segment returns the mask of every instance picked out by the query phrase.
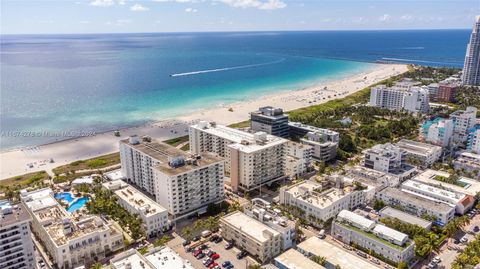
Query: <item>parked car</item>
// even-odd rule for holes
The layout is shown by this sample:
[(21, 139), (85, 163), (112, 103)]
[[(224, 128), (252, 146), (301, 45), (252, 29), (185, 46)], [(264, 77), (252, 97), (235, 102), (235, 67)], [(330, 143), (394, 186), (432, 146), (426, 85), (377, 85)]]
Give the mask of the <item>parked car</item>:
[(220, 256), (218, 253), (214, 253), (211, 257), (213, 260), (216, 260), (221, 257)]
[(210, 237), (210, 241), (213, 242), (218, 239), (219, 236), (217, 235), (213, 235)]
[(207, 252), (207, 256), (210, 257), (215, 254), (216, 254), (216, 252), (212, 250), (210, 250)]
[(225, 249), (227, 250), (232, 248), (233, 247), (233, 243), (229, 242), (225, 245)]
[(480, 231), (480, 230), (479, 226), (475, 226), (473, 229), (474, 232), (476, 233)]
[(247, 252), (245, 251), (241, 251), (241, 252), (237, 254), (237, 259), (241, 259), (247, 256)]
[(194, 248), (190, 246), (188, 246), (185, 248), (186, 252), (192, 252)]
[(187, 246), (191, 244), (191, 241), (189, 240), (185, 240), (187, 241), (184, 241), (182, 245), (185, 246)]
[(214, 241), (214, 242), (218, 244), (219, 243), (224, 239), (220, 236)]
[(226, 267), (225, 268), (227, 269), (231, 269), (235, 267), (233, 266), (235, 265), (231, 264), (229, 265)]
[(200, 249), (198, 249), (193, 252), (193, 256), (197, 257), (201, 252), (202, 254), (202, 250)]
[(436, 263), (440, 263), (441, 260), (439, 256), (437, 256), (433, 258), (432, 261), (432, 262)]
[(205, 257), (206, 256), (203, 252), (201, 253), (195, 258), (200, 259), (201, 259)]
[(204, 230), (206, 231), (202, 231), (201, 236), (205, 238), (206, 237), (210, 236), (212, 233), (210, 230)]
[(433, 269), (437, 267), (437, 264), (433, 262), (430, 262), (427, 266), (428, 269)]
[(215, 262), (213, 260), (209, 258), (206, 263), (203, 264), (208, 267), (209, 266), (213, 263)]
[(460, 242), (463, 243), (467, 243), (468, 241), (469, 240), (465, 237), (464, 237), (460, 239)]
[(202, 244), (199, 248), (203, 250), (207, 249), (209, 247), (205, 244)]
[(214, 262), (215, 263), (213, 263), (208, 267), (212, 269), (217, 266), (218, 266), (218, 264)]
[(226, 261), (222, 263), (222, 267), (226, 267), (232, 263), (230, 261)]
[(362, 256), (360, 257), (367, 258), (368, 257), (366, 253), (359, 251), (355, 252), (358, 254), (356, 255)]
[(198, 236), (194, 236), (196, 237), (193, 237), (192, 241), (195, 242), (199, 241), (201, 238)]

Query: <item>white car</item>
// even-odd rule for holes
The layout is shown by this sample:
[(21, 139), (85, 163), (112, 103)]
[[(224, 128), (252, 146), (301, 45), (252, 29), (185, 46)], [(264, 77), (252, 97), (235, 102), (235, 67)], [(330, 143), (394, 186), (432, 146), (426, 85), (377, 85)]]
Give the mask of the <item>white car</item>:
[(435, 263), (437, 263), (441, 262), (441, 260), (439, 256), (435, 256), (437, 257), (434, 257), (432, 261)]
[(465, 237), (461, 238), (460, 242), (463, 243), (469, 242), (467, 241), (469, 240)]

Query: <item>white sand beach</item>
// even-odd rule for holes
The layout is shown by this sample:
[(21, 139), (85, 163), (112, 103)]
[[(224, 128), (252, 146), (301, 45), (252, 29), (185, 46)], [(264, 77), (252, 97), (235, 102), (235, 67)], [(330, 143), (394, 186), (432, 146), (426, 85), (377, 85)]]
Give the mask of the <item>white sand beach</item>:
[[(118, 151), (118, 141), (134, 134), (143, 135), (148, 135), (155, 139), (163, 140), (188, 134), (188, 126), (200, 120), (214, 121), (226, 125), (249, 119), (249, 112), (256, 110), (260, 107), (269, 105), (282, 108), (286, 111), (322, 103), (334, 99), (341, 98), (390, 77), (407, 71), (407, 66), (398, 64), (379, 64), (368, 71), (356, 74), (347, 78), (328, 82), (303, 89), (289, 91), (272, 95), (262, 96), (254, 100), (237, 103), (200, 111), (172, 119), (121, 130), (121, 137), (114, 136), (112, 132), (96, 134), (92, 136), (58, 142), (41, 146), (25, 148), (7, 151), (0, 153), (0, 179), (7, 178), (31, 172), (46, 170), (49, 174), (53, 168), (78, 160), (85, 159)], [(49, 163), (50, 159), (54, 159), (54, 163)], [(29, 168), (30, 164), (34, 167)], [(230, 107), (233, 111), (229, 111)]]

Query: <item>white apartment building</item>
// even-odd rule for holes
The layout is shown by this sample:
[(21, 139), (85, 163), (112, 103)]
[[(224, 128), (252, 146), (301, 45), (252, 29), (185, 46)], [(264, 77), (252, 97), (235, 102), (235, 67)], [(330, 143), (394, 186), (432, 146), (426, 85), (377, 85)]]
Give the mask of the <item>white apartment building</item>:
[(184, 259), (177, 253), (167, 246), (150, 249), (147, 253), (143, 255), (134, 249), (130, 249), (119, 254), (110, 260), (110, 267), (113, 269), (194, 269), (190, 262)]
[(456, 213), (462, 215), (464, 214), (473, 207), (475, 200), (473, 196), (455, 192), (426, 184), (421, 182), (411, 180), (407, 180), (401, 185), (401, 189), (406, 192), (437, 202), (444, 203), (450, 206), (455, 208)]
[(168, 211), (157, 203), (144, 194), (122, 180), (117, 180), (103, 183), (104, 188), (113, 191), (117, 199), (117, 203), (120, 205), (130, 213), (134, 215), (138, 215), (142, 220), (143, 224), (143, 229), (148, 238), (155, 237), (169, 229)]
[(24, 206), (25, 205), (19, 204), (12, 205), (8, 200), (0, 200), (0, 268), (5, 269), (35, 269), (36, 262), (30, 226), (31, 218)]
[(427, 167), (431, 165), (440, 159), (442, 155), (442, 147), (420, 142), (409, 140), (403, 139), (396, 143), (396, 146), (403, 150), (404, 150), (407, 161), (411, 159), (419, 160), (422, 166)]
[(433, 201), (417, 195), (397, 189), (397, 188), (388, 187), (377, 193), (377, 198), (390, 206), (397, 208), (401, 208), (401, 210), (406, 212), (426, 219), (433, 220), (436, 225), (444, 226), (454, 218), (455, 211), (455, 207), (439, 202)]
[(313, 261), (305, 256), (301, 253), (294, 249), (290, 249), (274, 259), (274, 264), (277, 268), (282, 269), (326, 269), (323, 266)]
[(468, 133), (469, 129), (474, 127), (476, 123), (476, 116), (478, 109), (475, 107), (467, 107), (466, 110), (459, 110), (454, 112), (450, 115), (450, 119), (452, 119), (454, 127), (453, 130), (453, 140), (458, 143), (463, 143), (467, 141)]
[(480, 128), (469, 131), (467, 145), (467, 150), (471, 151), (473, 153), (480, 154)]
[(287, 142), (286, 153), (285, 170), (286, 175), (292, 178), (299, 176), (307, 172), (312, 165), (312, 161), (313, 147), (308, 145), (290, 141)]
[(466, 85), (480, 85), (480, 16), (476, 16), (469, 42), (467, 47), (462, 77), (462, 83)]
[(457, 184), (452, 184), (438, 180), (444, 178), (449, 178), (451, 175), (447, 172), (435, 170), (427, 169), (413, 178), (413, 180), (420, 182), (443, 189), (472, 196), (474, 196), (480, 192), (480, 182), (470, 178), (463, 177), (459, 177)]
[(424, 137), (425, 141), (429, 142), (431, 143), (445, 148), (450, 146), (453, 141), (453, 129), (454, 127), (453, 120), (448, 119), (442, 119), (435, 122), (428, 126), (425, 131)]
[(286, 155), (285, 151), (287, 140), (260, 132), (253, 134), (239, 130), (203, 121), (195, 125), (189, 127), (189, 133), (190, 149), (192, 153), (197, 154), (207, 152), (211, 152), (225, 158), (225, 169), (226, 175), (230, 177), (230, 184), (233, 191), (250, 191), (259, 188), (265, 184), (270, 184), (274, 182), (285, 178), (285, 159)]
[(472, 173), (472, 177), (476, 179), (480, 179), (480, 154), (476, 154), (469, 152), (462, 152), (454, 161), (454, 168), (457, 170), (464, 170), (467, 172)]
[(265, 263), (281, 253), (282, 247), (282, 237), (280, 233), (259, 221), (241, 212), (237, 211), (224, 216), (220, 220), (221, 234), (223, 238), (231, 242), (241, 249), (245, 250), (262, 263)]
[(353, 243), (360, 247), (374, 252), (396, 263), (403, 261), (408, 263), (408, 261), (414, 257), (414, 242), (410, 240), (407, 235), (395, 230), (381, 224), (377, 224), (373, 221), (350, 211), (342, 210), (338, 215), (332, 226), (332, 236), (347, 244)]
[(21, 193), (21, 199), (32, 218), (32, 230), (46, 249), (53, 262), (56, 267), (63, 269), (75, 268), (83, 265), (87, 266), (94, 263), (96, 258), (101, 259), (110, 253), (123, 247), (123, 237), (122, 233), (98, 216), (79, 216), (75, 217), (70, 214), (57, 202), (53, 196), (53, 191), (47, 187), (36, 191), (28, 192), (25, 191)]
[[(357, 191), (353, 185), (344, 186), (346, 185), (342, 177), (339, 176), (332, 179), (336, 182), (329, 182), (323, 185), (312, 181), (306, 181), (295, 184), (291, 186), (285, 186), (280, 189), (279, 198), (281, 204), (298, 207), (305, 212), (305, 219), (310, 220), (314, 220), (324, 222), (334, 217), (342, 210), (355, 208), (366, 203), (366, 198), (368, 190), (369, 189)], [(315, 225), (315, 221), (311, 222)]]
[(359, 166), (357, 165), (346, 170), (346, 175), (354, 180), (358, 181), (372, 185), (378, 190), (388, 186), (393, 187), (398, 186), (403, 178), (396, 175), (383, 172), (364, 167), (365, 166)]
[(286, 217), (282, 216), (270, 209), (253, 205), (250, 207), (244, 208), (244, 213), (249, 216), (259, 221), (280, 233), (282, 240), (282, 244), (281, 249), (286, 250), (295, 246), (296, 232), (296, 223), (290, 220)]
[(312, 157), (317, 160), (322, 161), (329, 161), (335, 159), (339, 141), (339, 133), (331, 130), (325, 129), (303, 124), (298, 122), (289, 122), (290, 134), (291, 138), (299, 138), (301, 143), (309, 145), (313, 148)]
[(414, 166), (406, 164), (406, 156), (407, 152), (403, 149), (398, 146), (388, 143), (384, 144), (378, 144), (371, 148), (363, 151), (364, 155), (364, 166), (367, 168), (386, 173), (397, 176), (402, 181), (410, 177), (416, 170)]
[(388, 87), (384, 85), (381, 85), (376, 87), (372, 88), (371, 92), (370, 101), (370, 105), (372, 106), (394, 110), (403, 110), (416, 113), (428, 113), (429, 109), (429, 95), (428, 88), (414, 86), (414, 87), (403, 88), (398, 86)]

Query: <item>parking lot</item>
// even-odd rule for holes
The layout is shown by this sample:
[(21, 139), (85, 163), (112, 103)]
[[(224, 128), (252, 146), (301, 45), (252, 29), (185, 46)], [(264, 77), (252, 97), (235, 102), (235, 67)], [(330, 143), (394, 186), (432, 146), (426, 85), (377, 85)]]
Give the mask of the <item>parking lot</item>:
[[(208, 240), (203, 244), (207, 245), (208, 249), (204, 250), (204, 254), (210, 249), (214, 251), (220, 255), (220, 256), (215, 262), (221, 266), (225, 261), (229, 261), (235, 266), (233, 268), (246, 269), (248, 265), (256, 264), (256, 262), (248, 256), (240, 260), (236, 259), (236, 255), (241, 251), (234, 247), (228, 250), (224, 249), (227, 242), (223, 241), (219, 243), (209, 242)], [(192, 252), (186, 252), (185, 247), (181, 244), (185, 241), (181, 237), (177, 236), (167, 244), (178, 253), (181, 257), (187, 260), (191, 263), (193, 267), (197, 269), (202, 268), (208, 268), (203, 265), (202, 261), (208, 257), (201, 258), (203, 259), (198, 259), (194, 257)]]

